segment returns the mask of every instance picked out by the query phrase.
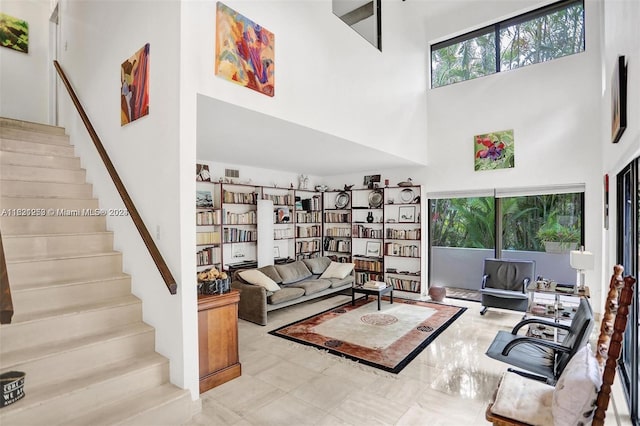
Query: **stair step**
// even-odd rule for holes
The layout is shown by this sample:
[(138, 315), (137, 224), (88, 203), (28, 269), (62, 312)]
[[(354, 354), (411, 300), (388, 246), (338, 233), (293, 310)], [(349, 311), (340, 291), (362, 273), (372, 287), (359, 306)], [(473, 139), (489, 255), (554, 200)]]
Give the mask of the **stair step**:
[(17, 310), (11, 324), (0, 325), (0, 335), (2, 343), (0, 347), (0, 353), (3, 363), (1, 368), (5, 368), (4, 353), (20, 351), (35, 346), (53, 344), (60, 341), (66, 341), (74, 337), (79, 338), (91, 334), (105, 332), (113, 328), (140, 322), (142, 320), (141, 301), (134, 296), (130, 294), (126, 296), (81, 306), (62, 308), (31, 315), (23, 315)]
[(39, 123), (27, 121), (8, 118), (4, 117), (0, 117), (0, 127), (5, 128), (9, 128), (20, 129), (52, 134), (63, 135), (65, 134), (65, 129), (62, 127)]
[(49, 257), (63, 257), (83, 254), (107, 252), (113, 250), (113, 233), (109, 231), (103, 232), (84, 233), (54, 234), (16, 235), (3, 235), (3, 243), (7, 261), (25, 260), (32, 259), (41, 259)]
[(22, 371), (26, 373), (25, 384), (25, 394), (29, 389), (52, 383), (63, 382), (71, 378), (87, 374), (97, 365), (113, 363), (125, 359), (141, 356), (153, 352), (154, 344), (154, 329), (146, 324), (141, 322), (114, 328), (102, 332), (71, 339), (52, 342), (48, 344), (31, 347), (16, 351), (5, 352), (2, 357), (2, 371)]
[(0, 179), (9, 180), (47, 182), (72, 183), (80, 184), (86, 182), (86, 173), (84, 169), (66, 169), (54, 168), (8, 165), (3, 165), (0, 171)]
[(73, 309), (85, 305), (94, 304), (111, 299), (123, 297), (131, 294), (131, 284), (129, 275), (122, 274), (121, 276), (95, 280), (65, 283), (57, 283), (44, 285), (38, 282), (30, 286), (24, 286), (20, 289), (13, 289), (12, 297), (15, 315), (13, 320), (18, 321), (22, 318), (32, 318), (38, 316), (50, 316), (50, 312), (54, 312), (64, 309)]
[(7, 262), (7, 270), (12, 289), (18, 290), (32, 283), (48, 284), (113, 277), (122, 273), (122, 256), (120, 252), (113, 251), (109, 252), (65, 257), (15, 261)]
[(191, 404), (189, 392), (168, 383), (150, 389), (132, 397), (116, 401), (86, 414), (65, 422), (65, 426), (106, 425), (137, 425), (172, 426), (184, 424), (191, 416)]
[(18, 181), (10, 180), (0, 180), (0, 191), (3, 196), (20, 197), (20, 196), (33, 197), (56, 198), (91, 198), (93, 194), (93, 189), (92, 185), (87, 183), (77, 184), (62, 183)]
[(60, 156), (36, 154), (7, 151), (0, 151), (0, 164), (5, 165), (20, 165), (38, 167), (44, 167), (70, 169), (81, 169), (80, 157)]
[(30, 130), (6, 127), (0, 127), (0, 137), (4, 139), (10, 139), (54, 145), (70, 145), (69, 136), (65, 134), (53, 134)]
[[(12, 197), (2, 196), (0, 199), (0, 212), (4, 209), (10, 210), (33, 209), (45, 209), (45, 213), (50, 213), (46, 211), (52, 209), (56, 212), (59, 210), (81, 210), (85, 209), (92, 210), (98, 209), (99, 205), (98, 200), (94, 198), (55, 198), (33, 197)], [(26, 212), (5, 212), (5, 216), (16, 216), (20, 214), (23, 216), (30, 214)]]
[(84, 233), (97, 232), (101, 232), (106, 230), (106, 216), (102, 215), (93, 215), (102, 213), (91, 210), (87, 211), (72, 209), (51, 211), (46, 212), (46, 216), (33, 216), (29, 217), (13, 216), (8, 217), (4, 216), (0, 217), (0, 225), (3, 235), (27, 235), (49, 233), (59, 233), (66, 234), (74, 232)]
[(13, 152), (41, 155), (49, 155), (71, 157), (75, 157), (74, 147), (70, 145), (55, 145), (38, 142), (24, 141), (0, 137), (0, 151)]
[[(77, 414), (91, 411), (102, 401), (108, 401), (138, 394), (147, 390), (152, 387), (159, 386), (168, 381), (168, 360), (155, 352), (141, 357), (126, 359), (108, 365), (96, 365), (94, 370), (83, 376), (69, 378), (63, 382), (48, 385), (28, 390), (23, 399), (3, 409), (0, 413), (0, 424), (24, 425), (43, 424), (50, 425), (64, 423)], [(25, 377), (27, 385), (29, 378)]]

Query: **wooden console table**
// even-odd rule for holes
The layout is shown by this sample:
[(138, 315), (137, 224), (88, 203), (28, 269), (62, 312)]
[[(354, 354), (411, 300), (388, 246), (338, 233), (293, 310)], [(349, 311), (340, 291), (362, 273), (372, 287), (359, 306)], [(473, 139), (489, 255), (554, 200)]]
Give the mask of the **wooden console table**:
[(237, 325), (239, 294), (239, 290), (232, 290), (228, 293), (217, 295), (198, 295), (199, 374), (200, 376), (199, 389), (201, 393), (235, 378), (241, 376), (241, 366), (238, 353), (238, 329)]

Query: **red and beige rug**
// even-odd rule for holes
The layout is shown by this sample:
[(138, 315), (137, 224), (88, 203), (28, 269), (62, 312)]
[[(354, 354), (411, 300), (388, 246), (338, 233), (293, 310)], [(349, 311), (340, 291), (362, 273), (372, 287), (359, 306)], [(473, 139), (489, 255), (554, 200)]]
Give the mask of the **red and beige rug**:
[(466, 308), (442, 304), (397, 298), (390, 305), (388, 297), (383, 298), (382, 309), (378, 312), (376, 298), (371, 297), (367, 300), (363, 297), (356, 300), (355, 306), (351, 306), (351, 302), (279, 328), (269, 333), (292, 341), (326, 350), (330, 353), (344, 357), (393, 373), (398, 373), (443, 331), (464, 312)]

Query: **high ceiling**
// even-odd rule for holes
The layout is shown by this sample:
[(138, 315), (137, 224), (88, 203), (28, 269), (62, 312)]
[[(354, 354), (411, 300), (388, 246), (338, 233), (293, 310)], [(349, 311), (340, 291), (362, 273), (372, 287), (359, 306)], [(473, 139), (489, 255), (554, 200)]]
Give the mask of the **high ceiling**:
[(328, 176), (349, 173), (419, 165), (420, 164), (345, 139), (206, 96), (198, 95), (197, 138), (197, 159), (203, 161), (212, 161), (322, 176)]

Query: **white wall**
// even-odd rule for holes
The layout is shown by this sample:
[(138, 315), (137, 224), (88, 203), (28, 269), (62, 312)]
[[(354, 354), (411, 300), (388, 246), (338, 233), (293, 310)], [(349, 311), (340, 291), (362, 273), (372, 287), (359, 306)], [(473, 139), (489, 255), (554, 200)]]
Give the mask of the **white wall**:
[[(640, 123), (638, 119), (640, 115), (640, 32), (637, 25), (640, 20), (640, 2), (631, 0), (604, 1), (603, 43), (603, 73), (601, 105), (601, 120), (603, 124), (600, 135), (602, 142), (602, 153), (604, 164), (604, 172), (610, 175), (610, 225), (608, 230), (603, 231), (607, 249), (607, 255), (604, 259), (605, 267), (605, 275), (612, 273), (612, 267), (618, 260), (616, 256), (617, 195), (616, 188), (616, 175), (629, 163), (640, 155)], [(611, 144), (611, 82), (613, 71), (618, 55), (625, 55), (628, 66), (628, 85), (627, 116), (628, 126), (617, 144)]]
[[(423, 180), (429, 192), (495, 188), (511, 188), (576, 183), (585, 183), (585, 246), (599, 258), (603, 255), (601, 232), (603, 226), (602, 209), (602, 172), (601, 153), (600, 56), (601, 13), (598, 2), (587, 0), (585, 5), (586, 25), (586, 52), (551, 61), (427, 91), (428, 161)], [(515, 168), (491, 171), (474, 172), (474, 135), (513, 128), (515, 140)], [(486, 12), (484, 3), (469, 2), (466, 14), (456, 19), (456, 27), (452, 28), (451, 19), (447, 19), (448, 27), (444, 29), (443, 18), (428, 28), (428, 37), (433, 40), (442, 40), (446, 35), (445, 31), (458, 32), (465, 28), (476, 28), (486, 23), (490, 16), (501, 10), (507, 14), (505, 2), (496, 2), (496, 9)], [(592, 288), (592, 304), (595, 311), (601, 311), (603, 273), (601, 265), (597, 265), (595, 270), (587, 273), (586, 283)]]
[(383, 54), (372, 46), (331, 12), (331, 2), (327, 0), (287, 1), (230, 1), (224, 3), (275, 34), (275, 97), (269, 97), (225, 80), (214, 75), (215, 47), (215, 2), (186, 1), (183, 6), (183, 36), (191, 42), (184, 44), (183, 59), (189, 63), (184, 65), (194, 80), (190, 83), (198, 93), (254, 110), (407, 158), (423, 162), (426, 158), (425, 96), (426, 80), (425, 65), (427, 61), (426, 40), (424, 36), (409, 41), (402, 37), (402, 29), (406, 26), (420, 27), (419, 32), (424, 32), (424, 27), (408, 9), (402, 19), (395, 17), (397, 5), (383, 10), (385, 30)]
[[(115, 231), (115, 248), (124, 254), (124, 271), (132, 274), (132, 292), (143, 300), (143, 320), (156, 328), (156, 350), (171, 359), (171, 382), (191, 390), (193, 399), (198, 397), (197, 320), (195, 271), (183, 270), (182, 264), (193, 265), (193, 244), (188, 254), (181, 251), (184, 225), (181, 221), (181, 211), (187, 200), (180, 187), (189, 179), (193, 182), (195, 154), (184, 160), (180, 140), (180, 50), (180, 3), (176, 1), (103, 1), (85, 2), (68, 0), (61, 3), (62, 46), (66, 46), (60, 54), (60, 61), (129, 193), (174, 276), (178, 286), (178, 295), (170, 295), (130, 218), (107, 218), (108, 227)], [(124, 126), (120, 126), (120, 64), (145, 45), (150, 42), (150, 114)], [(83, 163), (102, 208), (116, 208), (122, 204), (67, 96), (62, 93), (61, 120), (70, 134)], [(187, 218), (190, 228), (184, 238), (195, 239), (193, 215)], [(189, 174), (182, 166), (186, 160), (190, 162)], [(194, 190), (188, 196), (192, 209)]]
[(48, 119), (48, 106), (49, 98), (48, 83), (50, 64), (48, 46), (49, 34), (49, 2), (45, 0), (1, 0), (0, 5), (0, 12), (28, 22), (29, 28), (29, 50), (27, 54), (8, 48), (0, 47), (0, 112), (0, 116), (17, 119), (42, 123), (46, 123)]

